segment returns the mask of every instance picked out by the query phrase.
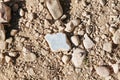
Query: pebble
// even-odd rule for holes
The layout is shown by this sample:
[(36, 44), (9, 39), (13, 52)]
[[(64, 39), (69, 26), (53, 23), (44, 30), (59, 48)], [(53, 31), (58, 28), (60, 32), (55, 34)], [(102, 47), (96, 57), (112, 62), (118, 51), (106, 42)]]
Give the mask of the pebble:
[(63, 15), (63, 11), (61, 6), (59, 0), (46, 0), (46, 5), (50, 13), (54, 19), (58, 19), (59, 18)]
[(12, 29), (10, 33), (11, 36), (15, 36), (17, 34), (18, 30), (14, 29)]
[(17, 55), (17, 52), (11, 52), (10, 51), (9, 56), (14, 57), (18, 56)]
[(10, 2), (12, 0), (4, 0), (4, 2)]
[(84, 36), (84, 38), (83, 43), (85, 48), (87, 49), (91, 49), (95, 44), (94, 43), (89, 37), (86, 33)]
[(9, 56), (5, 56), (5, 61), (8, 63), (12, 60)]
[(106, 3), (106, 0), (99, 0), (100, 3), (103, 7)]
[(118, 29), (113, 35), (112, 39), (115, 44), (120, 44), (120, 29)]
[(60, 32), (60, 33), (49, 34), (45, 35), (45, 38), (48, 43), (50, 47), (53, 52), (56, 51), (54, 52), (59, 51), (68, 51), (70, 48), (70, 44), (69, 46), (68, 40), (65, 33)]
[(0, 62), (2, 62), (4, 58), (4, 56), (1, 52), (0, 54)]
[(96, 72), (99, 76), (104, 77), (108, 77), (110, 75), (110, 71), (107, 67), (103, 66), (100, 66), (96, 67)]
[(35, 73), (33, 69), (34, 68), (30, 68), (27, 70), (27, 74), (32, 76), (36, 74)]
[(5, 50), (7, 47), (7, 43), (4, 41), (0, 41), (0, 48), (1, 50)]
[(71, 39), (72, 43), (76, 46), (78, 46), (80, 42), (79, 37), (77, 36), (72, 36)]
[(72, 55), (72, 59), (71, 60), (75, 67), (79, 68), (81, 65), (85, 57), (86, 53), (86, 51), (78, 48), (77, 48), (73, 51)]
[(75, 27), (72, 22), (70, 22), (65, 25), (66, 26), (65, 31), (68, 32), (72, 32), (73, 31)]
[(78, 19), (74, 19), (70, 21), (73, 23), (73, 26), (78, 26), (80, 24), (80, 20)]
[(104, 50), (111, 53), (112, 51), (112, 42), (106, 42), (108, 43), (104, 43), (103, 46), (103, 50)]
[(120, 72), (117, 73), (118, 80), (120, 80)]
[(114, 34), (116, 30), (114, 27), (110, 27), (109, 30), (112, 34)]
[(34, 13), (28, 13), (28, 18), (31, 22), (33, 20), (35, 16), (34, 17)]
[(70, 61), (70, 55), (63, 55), (62, 57), (62, 61), (65, 65), (66, 64)]
[(0, 23), (6, 23), (10, 21), (11, 19), (11, 8), (7, 6), (3, 3), (0, 3), (0, 11), (1, 9), (0, 14)]
[(23, 8), (19, 9), (19, 14), (22, 18), (25, 14), (25, 13), (23, 9), (21, 9)]
[(114, 73), (118, 73), (119, 71), (119, 64), (117, 63), (115, 64), (110, 65), (112, 66)]
[(24, 57), (24, 60), (28, 62), (32, 62), (33, 61), (37, 59), (35, 58), (37, 58), (35, 54), (30, 52), (26, 52), (28, 53), (23, 53)]
[(6, 37), (4, 28), (3, 24), (0, 24), (0, 41), (4, 41)]
[(10, 44), (12, 43), (13, 39), (11, 36), (10, 38), (6, 39), (6, 42)]

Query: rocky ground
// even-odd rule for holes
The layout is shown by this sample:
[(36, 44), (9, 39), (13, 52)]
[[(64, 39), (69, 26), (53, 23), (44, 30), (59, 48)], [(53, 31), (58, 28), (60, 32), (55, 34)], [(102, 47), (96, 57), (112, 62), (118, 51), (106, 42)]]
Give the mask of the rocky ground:
[(120, 0), (0, 0), (0, 80), (120, 80), (120, 22)]

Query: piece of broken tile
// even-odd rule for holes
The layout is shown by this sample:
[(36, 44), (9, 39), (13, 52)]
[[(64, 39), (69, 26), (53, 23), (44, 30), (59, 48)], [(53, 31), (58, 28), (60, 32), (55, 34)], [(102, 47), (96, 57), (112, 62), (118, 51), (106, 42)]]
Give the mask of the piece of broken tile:
[(68, 51), (70, 48), (70, 46), (67, 38), (65, 33), (57, 33), (53, 34), (47, 34), (45, 37), (45, 38), (49, 45), (52, 51), (56, 51), (54, 52), (61, 51)]
[(91, 49), (95, 44), (94, 43), (86, 33), (84, 36), (84, 38), (83, 43), (85, 48), (87, 49)]

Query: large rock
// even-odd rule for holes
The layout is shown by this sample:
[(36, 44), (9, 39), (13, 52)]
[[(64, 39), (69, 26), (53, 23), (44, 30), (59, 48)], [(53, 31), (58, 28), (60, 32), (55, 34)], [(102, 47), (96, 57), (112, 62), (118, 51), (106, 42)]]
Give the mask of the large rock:
[(65, 34), (63, 33), (57, 33), (53, 34), (47, 34), (45, 37), (45, 38), (49, 45), (51, 49), (51, 50), (56, 52), (57, 51), (68, 51), (70, 49), (70, 45), (67, 43), (69, 43)]
[(54, 19), (58, 19), (59, 18), (63, 15), (63, 11), (61, 6), (59, 0), (46, 0), (46, 5), (50, 13)]

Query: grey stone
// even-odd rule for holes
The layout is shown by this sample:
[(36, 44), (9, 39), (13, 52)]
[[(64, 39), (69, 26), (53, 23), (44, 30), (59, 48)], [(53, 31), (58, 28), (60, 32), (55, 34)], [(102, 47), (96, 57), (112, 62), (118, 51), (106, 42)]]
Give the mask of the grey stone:
[(56, 52), (57, 51), (68, 51), (70, 48), (70, 46), (66, 36), (66, 34), (62, 33), (56, 33), (54, 34), (47, 34), (45, 37), (45, 38), (49, 45), (51, 49), (51, 50)]

